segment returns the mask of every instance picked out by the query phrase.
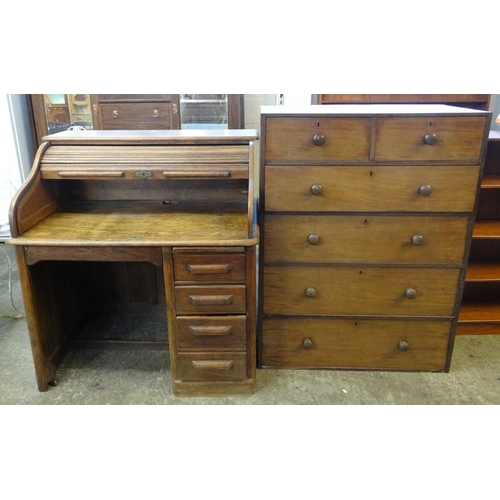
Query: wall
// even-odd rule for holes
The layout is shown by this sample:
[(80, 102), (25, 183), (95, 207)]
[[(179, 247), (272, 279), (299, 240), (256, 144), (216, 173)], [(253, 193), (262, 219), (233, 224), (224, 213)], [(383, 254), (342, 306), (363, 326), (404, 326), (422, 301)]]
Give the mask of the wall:
[(4, 241), (11, 235), (8, 223), (8, 213), (11, 199), (15, 193), (21, 186), (30, 171), (34, 155), (31, 138), (25, 95), (21, 94), (2, 94), (0, 98), (0, 135), (2, 139), (2, 153), (0, 157), (0, 241)]

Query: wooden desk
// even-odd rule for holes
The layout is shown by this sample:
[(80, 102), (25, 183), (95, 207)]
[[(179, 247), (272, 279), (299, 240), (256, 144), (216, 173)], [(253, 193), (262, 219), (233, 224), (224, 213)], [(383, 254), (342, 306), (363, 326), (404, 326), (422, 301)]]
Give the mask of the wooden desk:
[(57, 367), (65, 354), (79, 336), (81, 322), (92, 311), (149, 311), (157, 306), (167, 311), (168, 341), (89, 340), (83, 346), (169, 348), (174, 392), (179, 395), (206, 395), (252, 393), (255, 389), (255, 272), (258, 237), (253, 188), (253, 144), (258, 132), (251, 130), (226, 131), (66, 132), (46, 137), (36, 156), (31, 174), (12, 202), (10, 218), (12, 237), (8, 242), (15, 245), (39, 391), (44, 391), (55, 384)]

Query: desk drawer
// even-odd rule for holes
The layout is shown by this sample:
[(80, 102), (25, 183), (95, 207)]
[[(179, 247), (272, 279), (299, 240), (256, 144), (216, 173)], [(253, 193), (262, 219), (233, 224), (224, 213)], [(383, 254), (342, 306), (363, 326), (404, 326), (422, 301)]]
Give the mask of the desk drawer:
[(240, 254), (220, 253), (218, 254), (196, 254), (174, 255), (174, 273), (176, 281), (216, 282), (233, 281), (245, 281), (245, 254)]
[(370, 146), (371, 118), (292, 118), (285, 120), (272, 118), (268, 118), (266, 122), (266, 160), (275, 164), (295, 164), (300, 163), (307, 164), (324, 163), (329, 164), (336, 161), (368, 161)]
[(349, 320), (326, 318), (270, 318), (263, 321), (263, 335), (262, 360), (264, 366), (296, 368), (359, 368), (370, 369), (443, 371), (445, 367), (450, 329), (450, 321), (357, 320)]
[(196, 353), (178, 352), (178, 375), (180, 379), (184, 381), (225, 380), (229, 381), (234, 380), (245, 380), (247, 371), (246, 354), (242, 352), (208, 353)]
[(377, 136), (375, 148), (375, 161), (383, 161), (460, 161), (464, 163), (479, 164), (485, 123), (485, 117), (434, 117), (425, 117), (405, 118), (401, 117), (379, 118), (377, 122)]
[(246, 316), (223, 316), (215, 317), (207, 316), (177, 317), (177, 331), (178, 345), (179, 349), (245, 349), (246, 347)]
[(144, 130), (167, 129), (171, 128), (171, 103), (114, 103), (112, 104), (101, 104), (100, 108), (102, 125), (104, 130), (121, 129), (140, 129)]
[(359, 267), (267, 266), (264, 270), (264, 296), (263, 305), (265, 314), (324, 315), (380, 315), (403, 316), (453, 316), (460, 269), (362, 267), (362, 263)]
[(265, 182), (266, 188), (265, 211), (342, 211), (361, 212), (366, 211), (397, 212), (472, 212), (474, 205), (480, 167), (464, 166), (460, 167), (448, 166), (395, 166), (373, 167), (352, 166), (348, 167), (332, 166), (267, 166), (265, 173)]
[(345, 262), (452, 263), (461, 264), (464, 256), (464, 248), (469, 219), (465, 216), (449, 217), (416, 216), (342, 215), (273, 215), (267, 214), (265, 220), (265, 262), (297, 262), (328, 263)]
[(175, 286), (176, 308), (178, 315), (188, 314), (244, 314), (246, 311), (246, 289), (244, 285), (224, 286)]

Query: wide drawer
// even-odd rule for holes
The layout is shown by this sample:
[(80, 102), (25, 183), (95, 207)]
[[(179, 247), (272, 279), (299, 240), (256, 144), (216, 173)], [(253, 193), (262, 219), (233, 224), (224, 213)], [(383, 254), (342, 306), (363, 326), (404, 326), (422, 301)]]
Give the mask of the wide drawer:
[(189, 314), (237, 314), (246, 312), (246, 289), (244, 285), (225, 286), (221, 285), (213, 286), (175, 286), (176, 310), (178, 315)]
[(177, 343), (179, 349), (212, 349), (216, 348), (233, 349), (246, 349), (246, 316), (222, 316), (218, 317), (204, 316), (198, 317), (194, 316), (182, 317), (177, 316)]
[(183, 381), (225, 380), (229, 381), (236, 380), (245, 380), (247, 371), (246, 353), (239, 352), (209, 353), (196, 353), (178, 352), (178, 378)]
[(447, 217), (418, 216), (298, 215), (269, 215), (265, 217), (264, 263), (283, 262), (325, 263), (329, 262), (418, 263), (462, 263), (469, 218), (465, 216)]
[(245, 254), (217, 253), (219, 254), (190, 254), (174, 255), (174, 275), (176, 281), (216, 282), (235, 281), (245, 281)]
[(114, 103), (112, 104), (101, 104), (100, 109), (103, 129), (109, 130), (116, 129), (139, 129), (144, 130), (167, 129), (171, 128), (171, 103)]
[(357, 368), (370, 369), (443, 371), (445, 367), (449, 339), (450, 321), (361, 320), (350, 320), (327, 318), (267, 318), (263, 323), (262, 365), (272, 367), (301, 368)]
[(312, 166), (308, 167), (300, 166), (267, 166), (265, 172), (265, 211), (344, 211), (361, 212), (366, 211), (395, 212), (473, 212), (480, 167), (404, 166), (365, 167), (360, 166), (342, 167)]
[(486, 117), (430, 117), (396, 117), (378, 118), (377, 125), (375, 151), (375, 161), (459, 161), (465, 163), (478, 164), (482, 147)]
[(264, 294), (263, 305), (265, 314), (323, 315), (380, 315), (403, 316), (453, 316), (460, 269), (418, 268), (352, 267), (296, 266), (266, 266), (264, 270)]
[(356, 161), (367, 161), (369, 157), (371, 130), (371, 118), (314, 118), (289, 118), (285, 119), (271, 118), (266, 119), (266, 160), (271, 163), (278, 164), (293, 164), (302, 163), (306, 164)]

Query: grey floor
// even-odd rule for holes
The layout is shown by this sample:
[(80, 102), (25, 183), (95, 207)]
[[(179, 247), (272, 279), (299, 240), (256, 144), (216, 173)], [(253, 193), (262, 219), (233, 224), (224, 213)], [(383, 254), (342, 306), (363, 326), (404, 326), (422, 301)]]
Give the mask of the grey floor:
[[(42, 394), (37, 389), (26, 322), (25, 318), (0, 317), (0, 405), (254, 405), (496, 405), (500, 403), (500, 336), (457, 336), (450, 373), (408, 373), (314, 370), (257, 370), (257, 391), (253, 396), (176, 398), (172, 392), (168, 356), (160, 351), (114, 350), (71, 350), (58, 370), (58, 386)], [(13, 248), (7, 245), (0, 244), (0, 309), (5, 313), (24, 312)], [(12, 305), (9, 289), (9, 258), (12, 268)]]

